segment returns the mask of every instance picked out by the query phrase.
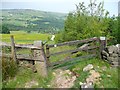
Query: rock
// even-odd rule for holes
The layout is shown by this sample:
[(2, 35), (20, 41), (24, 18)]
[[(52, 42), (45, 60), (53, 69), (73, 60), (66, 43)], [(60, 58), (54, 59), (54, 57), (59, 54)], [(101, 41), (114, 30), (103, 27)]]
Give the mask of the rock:
[(114, 57), (118, 57), (118, 54), (114, 53), (111, 55)]
[(95, 78), (94, 78), (90, 76), (86, 79), (86, 81), (87, 83), (92, 82), (94, 83)]
[(83, 83), (81, 86), (82, 89), (87, 88), (94, 88), (93, 83), (91, 82), (87, 83)]
[(95, 70), (90, 70), (90, 74), (95, 73)]
[(108, 78), (112, 77), (110, 76), (112, 75), (107, 75)]
[(102, 54), (108, 57), (110, 55), (104, 50), (103, 49)]
[(83, 71), (88, 71), (92, 69), (93, 69), (93, 65), (92, 64), (88, 64), (87, 66), (83, 68)]
[(99, 73), (94, 70), (90, 70), (90, 74), (91, 74), (87, 79), (86, 77), (86, 82), (89, 83), (90, 82), (94, 83), (99, 81), (100, 75)]
[(112, 45), (113, 46), (109, 46), (108, 49), (108, 50), (110, 54), (114, 53), (118, 53), (118, 48), (116, 46)]
[(81, 82), (79, 82), (80, 87), (83, 83)]

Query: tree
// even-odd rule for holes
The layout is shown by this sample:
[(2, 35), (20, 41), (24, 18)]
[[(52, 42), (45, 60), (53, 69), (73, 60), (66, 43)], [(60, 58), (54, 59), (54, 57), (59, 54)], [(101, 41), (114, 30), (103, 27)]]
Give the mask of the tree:
[(69, 41), (79, 39), (83, 39), (87, 38), (94, 37), (104, 36), (109, 37), (110, 33), (109, 29), (108, 31), (109, 23), (110, 19), (108, 19), (109, 12), (107, 11), (103, 8), (104, 4), (104, 2), (100, 2), (99, 4), (96, 4), (95, 0), (90, 0), (90, 4), (86, 7), (84, 4), (84, 2), (80, 3), (77, 5), (76, 6), (76, 10), (74, 12), (70, 12), (68, 15), (66, 21), (65, 19), (64, 31), (62, 33), (64, 32), (64, 35), (63, 33), (60, 39), (62, 38), (62, 41)]
[(10, 29), (6, 26), (8, 25), (3, 24), (2, 26), (1, 33), (4, 34), (10, 34)]

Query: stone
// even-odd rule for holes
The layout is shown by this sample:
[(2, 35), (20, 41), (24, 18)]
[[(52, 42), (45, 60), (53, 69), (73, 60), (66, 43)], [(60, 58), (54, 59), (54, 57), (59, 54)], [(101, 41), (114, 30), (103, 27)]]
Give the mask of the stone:
[(102, 54), (108, 57), (110, 55), (104, 50), (103, 49)]
[(91, 74), (86, 80), (87, 83), (91, 82), (94, 83), (98, 81), (99, 81), (100, 75), (99, 73), (94, 70), (91, 70), (90, 73)]
[(111, 55), (112, 54), (114, 50), (114, 46), (113, 45), (108, 47), (108, 51)]
[(108, 78), (112, 77), (110, 76), (112, 75), (107, 75)]
[(113, 52), (112, 57), (118, 57), (118, 54), (114, 53)]
[(81, 82), (79, 82), (80, 87), (83, 83)]
[(88, 64), (87, 66), (83, 68), (83, 71), (88, 71), (92, 69), (93, 69), (93, 65), (92, 64)]
[(107, 57), (107, 60), (112, 61), (113, 59), (113, 57)]
[(81, 86), (82, 89), (87, 88), (94, 88), (93, 83), (91, 82), (87, 83), (83, 83)]

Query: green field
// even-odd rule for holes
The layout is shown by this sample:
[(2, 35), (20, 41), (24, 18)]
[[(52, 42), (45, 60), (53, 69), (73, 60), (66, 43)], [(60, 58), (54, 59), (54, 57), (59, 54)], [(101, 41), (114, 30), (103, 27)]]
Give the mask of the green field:
[(2, 42), (9, 42), (10, 44), (10, 36), (13, 35), (14, 37), (15, 43), (20, 44), (32, 44), (35, 42), (33, 41), (42, 40), (43, 42), (47, 40), (48, 40), (48, 36), (49, 38), (53, 35), (45, 34), (37, 33), (33, 33), (29, 34), (23, 31), (17, 31), (15, 32), (15, 31), (10, 34), (0, 34), (2, 37)]

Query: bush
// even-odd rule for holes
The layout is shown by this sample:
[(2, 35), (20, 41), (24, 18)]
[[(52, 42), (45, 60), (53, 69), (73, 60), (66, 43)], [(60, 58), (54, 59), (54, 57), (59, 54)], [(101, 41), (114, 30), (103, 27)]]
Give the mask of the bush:
[(2, 25), (2, 31), (1, 29), (0, 33), (5, 34), (10, 34), (10, 29), (6, 26), (8, 25)]

